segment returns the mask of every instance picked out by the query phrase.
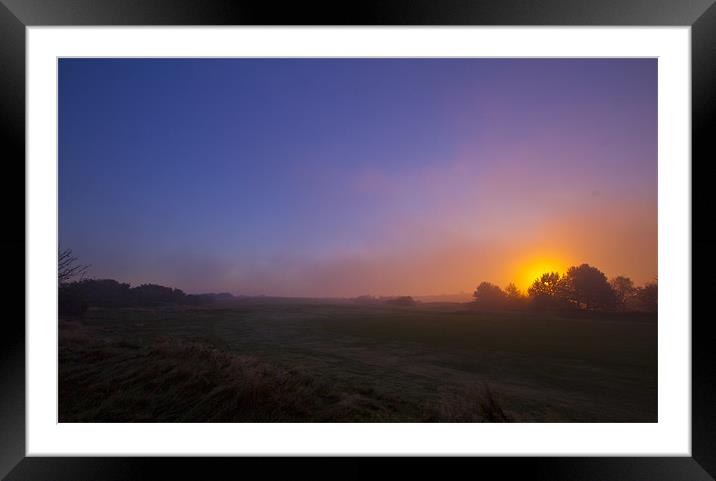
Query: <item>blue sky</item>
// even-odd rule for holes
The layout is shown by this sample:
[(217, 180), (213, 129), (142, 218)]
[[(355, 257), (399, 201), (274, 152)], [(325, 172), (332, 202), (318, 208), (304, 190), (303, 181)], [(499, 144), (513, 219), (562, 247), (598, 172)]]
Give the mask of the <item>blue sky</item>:
[(61, 59), (59, 67), (59, 156), (60, 244), (93, 265), (89, 274), (136, 283), (155, 282), (195, 292), (206, 291), (307, 296), (347, 296), (365, 294), (438, 294), (471, 290), (482, 279), (506, 284), (532, 259), (546, 256), (564, 263), (590, 262), (611, 275), (624, 274), (641, 283), (656, 276), (657, 60), (648, 59)]

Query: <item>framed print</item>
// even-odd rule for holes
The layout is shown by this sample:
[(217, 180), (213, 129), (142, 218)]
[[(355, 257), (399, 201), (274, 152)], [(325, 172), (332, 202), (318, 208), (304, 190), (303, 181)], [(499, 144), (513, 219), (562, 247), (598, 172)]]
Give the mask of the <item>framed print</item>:
[[(163, 475), (194, 477), (217, 467), (273, 469), (276, 456), (293, 473), (316, 474), (316, 457), (328, 457), (326, 476), (409, 465), (438, 474), (451, 462), (546, 479), (713, 479), (715, 472), (713, 330), (692, 299), (710, 283), (692, 275), (692, 248), (698, 253), (695, 274), (711, 268), (712, 237), (695, 228), (693, 213), (709, 212), (711, 199), (692, 182), (708, 181), (712, 142), (705, 124), (713, 114), (716, 8), (709, 2), (644, 6), (627, 2), (607, 8), (579, 1), (546, 3), (464, 2), (363, 5), (350, 17), (318, 4), (272, 10), (251, 2), (130, 6), (122, 2), (5, 2), (2, 8), (2, 109), (9, 135), (8, 178), (23, 178), (24, 194), (7, 189), (5, 206), (25, 197), (22, 235), (6, 238), (6, 252), (24, 252), (24, 315), (11, 316), (3, 341), (1, 473), (11, 479), (93, 479)], [(7, 299), (20, 298), (18, 281), (11, 279)]]

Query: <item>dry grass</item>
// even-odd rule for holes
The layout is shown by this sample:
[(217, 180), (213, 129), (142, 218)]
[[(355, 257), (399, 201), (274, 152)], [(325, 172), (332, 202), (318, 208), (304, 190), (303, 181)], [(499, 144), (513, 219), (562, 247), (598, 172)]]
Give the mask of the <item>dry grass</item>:
[(489, 390), (465, 396), (444, 397), (439, 403), (411, 404), (398, 399), (385, 397), (367, 388), (341, 389), (306, 372), (280, 368), (254, 356), (245, 356), (220, 350), (210, 344), (162, 336), (145, 345), (124, 338), (114, 339), (95, 329), (84, 327), (77, 322), (61, 321), (60, 325), (59, 422), (418, 422), (504, 422), (510, 420)]
[(275, 368), (250, 356), (238, 356), (219, 351), (208, 345), (165, 338), (153, 346), (139, 346), (126, 341), (100, 342), (91, 339), (91, 334), (80, 330), (65, 330), (62, 336), (60, 354), (60, 421), (124, 422), (128, 421), (161, 422), (224, 422), (299, 421), (313, 418), (322, 401), (328, 400), (330, 394), (304, 376)]
[(83, 317), (60, 321), (60, 421), (191, 421), (426, 422), (655, 422), (657, 418), (657, 318), (626, 313), (563, 317), (531, 312), (479, 312), (452, 304), (428, 304), (411, 307), (365, 306), (337, 302), (301, 300), (252, 299), (209, 308), (162, 307), (152, 308), (91, 308)]
[(59, 324), (59, 330), (60, 344), (65, 345), (80, 343), (90, 342), (92, 339), (87, 330), (83, 328), (81, 324), (77, 321), (60, 319)]
[(462, 394), (451, 393), (442, 395), (440, 401), (435, 404), (433, 408), (435, 418), (430, 420), (441, 422), (472, 423), (477, 422), (494, 422), (499, 423), (514, 422), (514, 416), (505, 412), (493, 391), (486, 384), (480, 389), (474, 386), (469, 387)]

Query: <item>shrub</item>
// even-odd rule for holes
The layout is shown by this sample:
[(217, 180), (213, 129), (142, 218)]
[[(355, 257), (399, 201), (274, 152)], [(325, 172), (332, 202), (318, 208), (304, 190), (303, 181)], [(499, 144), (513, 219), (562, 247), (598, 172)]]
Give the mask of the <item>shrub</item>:
[(88, 308), (87, 302), (81, 297), (74, 293), (60, 287), (58, 294), (58, 315), (62, 317), (71, 316), (83, 316), (86, 312)]
[(507, 300), (507, 296), (500, 287), (489, 282), (482, 282), (476, 289), (473, 295), (475, 299), (475, 303), (483, 307), (495, 308), (504, 306)]
[(416, 301), (410, 296), (400, 296), (386, 301), (387, 304), (402, 306), (416, 306)]

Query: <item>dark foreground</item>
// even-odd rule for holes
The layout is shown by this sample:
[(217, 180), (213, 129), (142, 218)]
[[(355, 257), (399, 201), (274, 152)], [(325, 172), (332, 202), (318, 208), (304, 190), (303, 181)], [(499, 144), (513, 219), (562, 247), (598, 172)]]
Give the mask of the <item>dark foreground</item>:
[(559, 422), (657, 422), (657, 325), (655, 317), (639, 314), (551, 314), (527, 312), (479, 312), (460, 304), (426, 304), (410, 307), (266, 299), (249, 299), (211, 308), (92, 309), (81, 319), (61, 319), (59, 331), (59, 422)]

